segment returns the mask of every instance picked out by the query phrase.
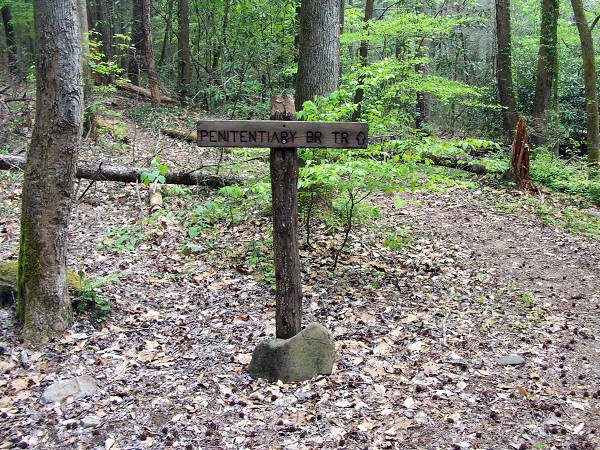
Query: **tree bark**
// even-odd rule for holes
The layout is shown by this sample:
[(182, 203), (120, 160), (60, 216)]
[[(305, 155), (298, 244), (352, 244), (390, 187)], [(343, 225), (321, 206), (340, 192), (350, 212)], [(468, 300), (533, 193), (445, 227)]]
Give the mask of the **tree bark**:
[(149, 85), (151, 94), (151, 101), (153, 106), (156, 107), (160, 105), (160, 96), (158, 83), (158, 79), (155, 66), (153, 50), (152, 37), (150, 23), (150, 0), (142, 0), (142, 21), (144, 49), (146, 60), (146, 66), (148, 74)]
[[(431, 106), (431, 99), (429, 94), (424, 91), (420, 91), (417, 93), (415, 117), (415, 129), (425, 132), (426, 130), (425, 124), (429, 121)], [(429, 40), (422, 38), (416, 54), (417, 59), (426, 58), (429, 50)], [(415, 66), (415, 72), (421, 75), (423, 79), (427, 76), (428, 71), (427, 64), (421, 62)], [(420, 13), (426, 14), (426, 5), (422, 4)]]
[(559, 4), (558, 0), (542, 0), (542, 13), (540, 31), (540, 46), (538, 55), (538, 59), (535, 94), (532, 115), (541, 119), (549, 108), (552, 90), (552, 83), (556, 78), (555, 69), (557, 69), (557, 26), (559, 10)]
[[(145, 172), (150, 172), (152, 169), (146, 168), (119, 166), (101, 163), (78, 162), (75, 176), (76, 178), (100, 181), (133, 182), (141, 181), (141, 174)], [(197, 170), (169, 170), (165, 175), (165, 184), (196, 185), (205, 186), (213, 188), (219, 188), (230, 185), (244, 183), (243, 177), (216, 175), (209, 173), (204, 173)], [(25, 158), (18, 156), (0, 154), (0, 170), (19, 171), (23, 171), (25, 164)]]
[(89, 38), (88, 33), (88, 21), (86, 0), (77, 0), (77, 4), (80, 34), (82, 55), (81, 60), (83, 83), (84, 113), (83, 135), (85, 135), (93, 126), (94, 114), (90, 107), (93, 88), (93, 82), (91, 70), (89, 63), (90, 50), (88, 42)]
[(497, 50), (497, 68), (496, 73), (500, 105), (504, 108), (503, 115), (504, 128), (507, 134), (512, 137), (518, 120), (518, 114), (513, 86), (511, 66), (511, 35), (510, 12), (510, 0), (495, 0), (496, 12)]
[(168, 12), (166, 21), (165, 22), (165, 28), (161, 51), (158, 63), (159, 67), (163, 65), (165, 60), (167, 47), (170, 40), (170, 35), (172, 32), (172, 20), (173, 0), (169, 0), (167, 7)]
[(590, 164), (594, 165), (596, 171), (600, 163), (600, 144), (599, 127), (598, 104), (596, 81), (596, 66), (592, 36), (591, 31), (586, 18), (584, 8), (581, 0), (571, 0), (571, 4), (573, 9), (581, 43), (584, 72), (584, 76), (586, 107), (586, 114), (587, 144), (588, 160)]
[(9, 5), (5, 5), (1, 10), (2, 17), (5, 33), (6, 42), (7, 48), (8, 62), (8, 66), (11, 73), (15, 73), (18, 66), (17, 61), (17, 51), (15, 35), (12, 20), (12, 16)]
[(515, 135), (512, 146), (511, 157), (509, 171), (510, 176), (515, 182), (520, 189), (532, 189), (533, 187), (530, 180), (529, 170), (530, 166), (529, 161), (529, 148), (526, 127), (526, 121), (522, 116), (518, 122)]
[(139, 86), (140, 84), (139, 80), (140, 68), (139, 62), (144, 54), (144, 43), (142, 21), (142, 7), (141, 0), (132, 0), (132, 29), (131, 36), (132, 40), (131, 43), (134, 48), (132, 50), (129, 57), (128, 70), (128, 77), (132, 84)]
[[(152, 98), (152, 92), (147, 89), (125, 82), (118, 82), (114, 84), (119, 88), (126, 90), (143, 96), (147, 98)], [(161, 94), (159, 97), (161, 102), (168, 103), (178, 104), (179, 102), (178, 100)]]
[[(358, 121), (362, 113), (362, 102), (364, 98), (364, 89), (363, 85), (364, 80), (364, 76), (361, 75), (358, 80), (358, 86), (355, 92), (354, 101), (353, 101), (357, 108), (353, 112), (351, 120), (354, 121)], [(365, 29), (368, 27), (367, 23), (373, 18), (374, 4), (374, 0), (365, 0), (364, 16), (363, 20)], [(366, 68), (368, 61), (368, 41), (362, 40), (360, 45), (359, 54), (361, 66)]]
[[(297, 204), (297, 187), (299, 170), (297, 152), (297, 148), (271, 148), (270, 153), (270, 169), (272, 192), (273, 230), (273, 245), (276, 286), (276, 338), (287, 339), (293, 337), (301, 330), (302, 300), (302, 291), (300, 275), (300, 266), (297, 236), (298, 213)], [(271, 120), (295, 120), (295, 111), (293, 97), (288, 95), (279, 95), (271, 99)]]
[(179, 94), (182, 103), (186, 103), (189, 92), (189, 86), (191, 78), (191, 62), (190, 53), (189, 30), (189, 4), (188, 0), (179, 0), (179, 34), (178, 38), (179, 80)]
[(26, 341), (35, 344), (41, 344), (51, 336), (64, 332), (72, 321), (72, 310), (67, 290), (66, 271), (67, 231), (82, 119), (83, 102), (82, 95), (81, 50), (76, 0), (34, 0), (36, 83), (36, 117), (23, 180), (20, 243), (19, 251), (17, 316), (23, 323), (23, 336)]
[(298, 69), (296, 83), (296, 108), (301, 110), (303, 103), (317, 95), (326, 96), (338, 89), (339, 61), (339, 48), (340, 44), (339, 37), (339, 18), (340, 0), (302, 0), (300, 11), (299, 38), (299, 50)]

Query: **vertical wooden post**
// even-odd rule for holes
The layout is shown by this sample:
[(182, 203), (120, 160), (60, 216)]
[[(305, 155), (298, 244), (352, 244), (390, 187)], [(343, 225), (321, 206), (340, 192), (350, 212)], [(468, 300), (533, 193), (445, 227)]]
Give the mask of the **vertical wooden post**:
[[(302, 300), (302, 290), (300, 276), (300, 267), (297, 234), (297, 224), (298, 220), (297, 199), (298, 165), (297, 148), (270, 148), (270, 170), (272, 193), (274, 263), (276, 283), (276, 337), (283, 339), (291, 338), (301, 331)], [(295, 120), (294, 96), (282, 94), (271, 98), (271, 120)]]

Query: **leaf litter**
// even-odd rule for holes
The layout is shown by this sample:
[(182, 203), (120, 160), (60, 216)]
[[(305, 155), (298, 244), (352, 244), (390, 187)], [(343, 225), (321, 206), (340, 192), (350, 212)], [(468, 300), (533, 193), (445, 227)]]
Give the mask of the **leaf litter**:
[[(249, 242), (263, 242), (269, 234), (270, 220), (254, 211), (233, 226), (218, 227), (195, 238), (196, 250), (187, 256), (182, 248), (190, 239), (178, 213), (211, 198), (211, 192), (199, 189), (185, 195), (171, 195), (164, 203), (167, 214), (144, 226), (134, 251), (116, 251), (106, 244), (109, 230), (136, 227), (147, 206), (139, 203), (140, 186), (97, 182), (76, 207), (70, 233), (69, 265), (95, 277), (127, 272), (120, 278), (97, 289), (111, 304), (111, 312), (100, 328), (81, 315), (69, 331), (36, 351), (23, 346), (13, 323), (13, 310), (1, 310), (0, 351), (0, 448), (315, 448), (598, 448), (600, 380), (599, 251), (597, 240), (560, 231), (531, 215), (506, 214), (493, 206), (498, 196), (511, 196), (492, 186), (476, 190), (454, 187), (443, 193), (419, 192), (376, 196), (373, 201), (385, 212), (375, 225), (355, 230), (353, 245), (332, 274), (331, 238), (318, 223), (313, 231), (313, 249), (301, 249), (304, 304), (303, 324), (317, 320), (333, 332), (338, 357), (332, 375), (296, 384), (270, 383), (252, 379), (245, 371), (257, 342), (275, 334), (274, 290), (248, 258)], [(0, 258), (15, 259), (18, 242), (19, 181), (0, 177)], [(92, 396), (45, 405), (40, 403), (41, 392), (53, 382), (89, 374), (98, 381), (98, 391)], [(221, 155), (159, 136), (144, 130), (135, 132), (139, 148), (174, 148), (168, 159), (190, 162), (190, 154), (201, 154), (204, 162)], [(411, 228), (411, 242), (398, 251), (384, 246), (385, 229)], [(513, 355), (523, 357), (524, 364), (502, 366), (496, 360)], [(393, 208), (397, 198), (405, 200), (401, 209)]]

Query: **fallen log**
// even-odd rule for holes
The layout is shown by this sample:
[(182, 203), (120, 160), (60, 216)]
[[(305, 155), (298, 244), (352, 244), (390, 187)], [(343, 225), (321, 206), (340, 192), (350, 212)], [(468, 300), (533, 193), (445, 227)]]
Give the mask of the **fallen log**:
[(188, 141), (193, 143), (197, 143), (197, 131), (192, 131), (180, 129), (162, 129), (161, 132), (166, 135), (175, 138)]
[[(77, 167), (76, 177), (90, 180), (101, 181), (133, 182), (140, 181), (141, 174), (145, 172), (153, 172), (151, 168), (145, 168), (118, 166), (101, 163), (92, 163), (80, 161)], [(202, 172), (198, 170), (170, 170), (165, 175), (165, 184), (194, 185), (199, 185), (214, 188), (219, 188), (230, 185), (243, 183), (244, 179), (233, 175), (225, 176)], [(8, 155), (0, 155), (0, 170), (17, 171), (23, 171), (25, 164), (25, 158), (20, 156)]]
[[(129, 91), (148, 98), (152, 98), (150, 90), (134, 85), (130, 83), (120, 81), (115, 83), (118, 88)], [(160, 101), (164, 103), (180, 104), (179, 100), (160, 94)]]
[(487, 168), (483, 164), (475, 162), (475, 160), (466, 156), (458, 155), (436, 155), (429, 153), (422, 153), (420, 158), (431, 160), (436, 165), (458, 169), (482, 175), (489, 174), (501, 174), (502, 172), (498, 171), (494, 171)]

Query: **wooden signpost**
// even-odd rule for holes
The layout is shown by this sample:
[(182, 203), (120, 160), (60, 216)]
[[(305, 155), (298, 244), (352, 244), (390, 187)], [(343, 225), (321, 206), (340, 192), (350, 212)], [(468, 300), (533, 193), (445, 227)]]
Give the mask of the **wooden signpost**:
[(307, 122), (295, 121), (296, 115), (293, 96), (289, 95), (278, 95), (271, 99), (271, 121), (206, 120), (199, 121), (197, 131), (198, 145), (206, 147), (261, 147), (270, 148), (270, 169), (272, 193), (274, 262), (276, 285), (276, 337), (283, 339), (291, 338), (301, 331), (302, 297), (297, 231), (298, 214), (297, 205), (298, 161), (296, 148), (366, 148), (368, 143), (368, 127), (367, 123), (343, 122)]

